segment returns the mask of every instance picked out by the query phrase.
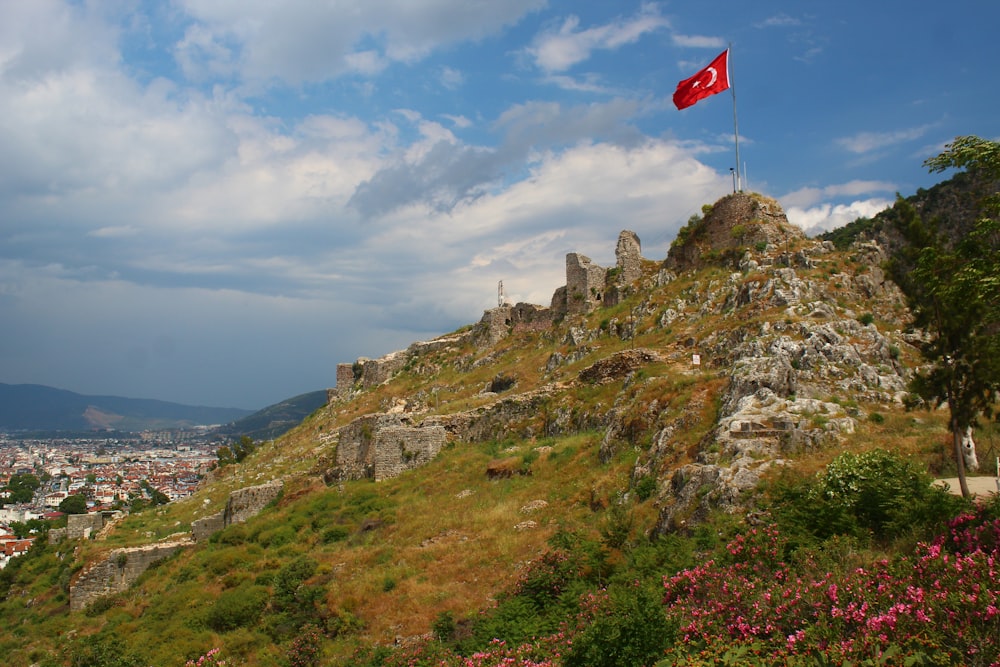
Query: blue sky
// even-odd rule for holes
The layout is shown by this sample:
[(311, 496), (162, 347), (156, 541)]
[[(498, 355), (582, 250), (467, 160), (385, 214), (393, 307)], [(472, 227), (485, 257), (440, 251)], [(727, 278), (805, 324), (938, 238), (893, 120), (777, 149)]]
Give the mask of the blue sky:
[(476, 321), (495, 303), (498, 280), (512, 300), (546, 304), (564, 280), (565, 253), (579, 252), (609, 266), (620, 230), (636, 231), (648, 259), (660, 259), (689, 216), (732, 190), (734, 98), (726, 91), (679, 112), (670, 103), (675, 88), (730, 44), (746, 187), (779, 199), (792, 221), (810, 232), (836, 227), (940, 180), (921, 165), (957, 135), (1000, 136), (994, 42), (1000, 2), (972, 0), (917, 5), (907, 0), (661, 2), (532, 0), (214, 0), (0, 1), (0, 382), (45, 384), (75, 391), (254, 409), (335, 383), (335, 364), (385, 354)]

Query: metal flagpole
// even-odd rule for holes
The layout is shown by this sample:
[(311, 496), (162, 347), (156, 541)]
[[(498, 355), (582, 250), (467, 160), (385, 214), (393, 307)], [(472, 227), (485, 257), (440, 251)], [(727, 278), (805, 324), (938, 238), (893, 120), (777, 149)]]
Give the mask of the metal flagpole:
[(731, 41), (729, 47), (729, 57), (727, 57), (727, 74), (733, 101), (734, 130), (736, 159), (736, 178), (738, 191), (742, 192), (743, 188), (742, 179), (742, 175), (740, 166), (739, 139), (735, 87), (731, 72)]

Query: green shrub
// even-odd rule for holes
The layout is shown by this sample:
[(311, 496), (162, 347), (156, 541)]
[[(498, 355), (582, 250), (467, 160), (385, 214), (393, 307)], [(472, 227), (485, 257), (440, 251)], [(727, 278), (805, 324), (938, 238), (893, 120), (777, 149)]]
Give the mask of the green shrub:
[(308, 556), (302, 556), (285, 565), (275, 576), (273, 580), (275, 605), (280, 608), (295, 606), (302, 601), (299, 594), (302, 583), (314, 574), (318, 566), (318, 562)]
[(219, 596), (206, 613), (205, 622), (208, 627), (218, 632), (227, 632), (240, 628), (251, 626), (257, 622), (262, 614), (270, 596), (266, 588), (251, 584), (247, 584), (231, 590), (225, 591)]
[(676, 625), (667, 620), (662, 601), (662, 587), (631, 585), (608, 589), (605, 603), (599, 606), (593, 619), (573, 640), (571, 647), (563, 662), (566, 667), (614, 667), (651, 665), (662, 655), (664, 650), (675, 642), (677, 633)]
[(292, 525), (284, 524), (269, 530), (263, 530), (257, 535), (256, 542), (261, 546), (265, 548), (275, 548), (295, 541), (297, 534), (295, 529)]
[(82, 637), (75, 640), (69, 647), (70, 660), (69, 664), (73, 667), (141, 667), (148, 663), (136, 653), (128, 648), (123, 640), (109, 633), (100, 633), (94, 636)]
[(657, 489), (657, 478), (653, 475), (648, 475), (641, 478), (635, 485), (634, 489), (636, 496), (640, 502), (644, 502), (653, 496)]
[(902, 456), (885, 450), (875, 449), (861, 454), (843, 453), (813, 478), (797, 479), (786, 477), (772, 484), (771, 491), (776, 502), (771, 511), (787, 534), (810, 534), (819, 539), (825, 539), (835, 535), (845, 535), (885, 542), (908, 535), (920, 537), (934, 533), (964, 506), (964, 501), (931, 484), (931, 476)]
[(325, 530), (321, 535), (321, 541), (326, 544), (344, 541), (350, 536), (351, 532), (348, 527), (340, 525), (335, 525)]

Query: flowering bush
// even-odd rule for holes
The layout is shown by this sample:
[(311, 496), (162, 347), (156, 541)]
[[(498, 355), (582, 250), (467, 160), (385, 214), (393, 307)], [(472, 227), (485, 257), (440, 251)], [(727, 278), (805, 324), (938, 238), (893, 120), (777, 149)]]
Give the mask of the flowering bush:
[[(793, 568), (774, 557), (781, 551), (781, 538), (774, 529), (753, 530), (730, 543), (729, 558), (710, 561), (664, 580), (667, 615), (678, 622), (684, 644), (711, 651), (723, 646), (759, 647), (771, 656), (800, 657), (821, 655), (830, 661), (882, 660), (889, 654), (915, 661), (940, 657), (953, 664), (1000, 665), (1000, 553), (997, 548), (1000, 520), (982, 520), (974, 516), (954, 521), (950, 535), (919, 545), (913, 555), (881, 560), (843, 572), (807, 575), (808, 567)], [(673, 651), (683, 655), (684, 647)]]
[(287, 651), (287, 659), (291, 667), (313, 667), (319, 663), (322, 635), (318, 627), (312, 624), (307, 624), (302, 629), (300, 633), (291, 643)]
[(194, 660), (189, 660), (185, 663), (185, 667), (223, 667), (228, 664), (225, 659), (220, 655), (220, 649), (216, 647), (210, 650), (205, 654)]

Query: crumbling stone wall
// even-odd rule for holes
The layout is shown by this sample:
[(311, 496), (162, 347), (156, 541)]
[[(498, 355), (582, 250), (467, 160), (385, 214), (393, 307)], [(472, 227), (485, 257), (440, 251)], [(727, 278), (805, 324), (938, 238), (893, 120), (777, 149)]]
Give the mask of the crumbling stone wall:
[(277, 498), (283, 489), (283, 482), (279, 479), (265, 484), (241, 489), (232, 492), (227, 503), (225, 514), (225, 525), (244, 522), (251, 517), (257, 514), (268, 504)]
[(377, 481), (397, 476), (405, 471), (425, 464), (435, 457), (446, 443), (447, 434), (444, 428), (437, 424), (413, 426), (408, 419), (396, 414), (374, 414), (360, 417), (339, 430), (336, 458), (336, 469), (331, 476), (338, 479), (373, 479)]
[(70, 586), (70, 611), (79, 611), (98, 598), (125, 590), (153, 564), (170, 556), (180, 549), (192, 543), (186, 540), (167, 542), (133, 548), (118, 549), (111, 551), (106, 559), (96, 562), (81, 572)]
[(566, 311), (568, 315), (589, 313), (602, 304), (606, 283), (607, 269), (591, 262), (590, 258), (577, 253), (568, 253), (566, 259)]
[(353, 388), (355, 381), (354, 368), (354, 364), (350, 363), (339, 363), (336, 369), (336, 387), (338, 395), (346, 395)]
[(49, 530), (49, 541), (56, 544), (64, 539), (90, 539), (108, 524), (108, 515), (102, 512), (83, 514), (73, 514), (67, 515), (67, 527), (60, 529)]
[(192, 522), (191, 527), (192, 537), (197, 543), (207, 539), (212, 535), (226, 527), (224, 521), (224, 510), (220, 510), (219, 512)]
[(490, 347), (515, 331), (536, 330), (548, 329), (552, 323), (552, 311), (548, 308), (533, 304), (521, 302), (515, 305), (506, 305), (486, 310), (481, 320), (474, 328), (474, 339), (478, 345)]
[(388, 381), (405, 366), (408, 357), (404, 351), (396, 351), (377, 359), (369, 359), (364, 362), (361, 379), (361, 383), (364, 388), (371, 388), (376, 387)]
[(619, 285), (627, 285), (640, 278), (642, 274), (642, 266), (641, 243), (639, 237), (633, 232), (629, 230), (623, 230), (619, 235), (615, 253), (617, 273), (615, 277), (615, 283)]
[(92, 534), (99, 532), (105, 524), (105, 518), (103, 514), (99, 512), (84, 514), (71, 514), (67, 516), (67, 536), (69, 539), (86, 538), (90, 538)]
[(216, 532), (234, 523), (241, 523), (256, 515), (268, 504), (280, 495), (283, 488), (283, 482), (279, 479), (265, 484), (233, 491), (230, 495), (225, 508), (214, 514), (192, 522), (191, 530), (193, 539), (198, 542), (206, 539)]
[(446, 442), (446, 432), (442, 425), (417, 427), (396, 426), (381, 428), (376, 431), (374, 439), (374, 480), (379, 481), (397, 476), (408, 470), (424, 465), (436, 457)]

